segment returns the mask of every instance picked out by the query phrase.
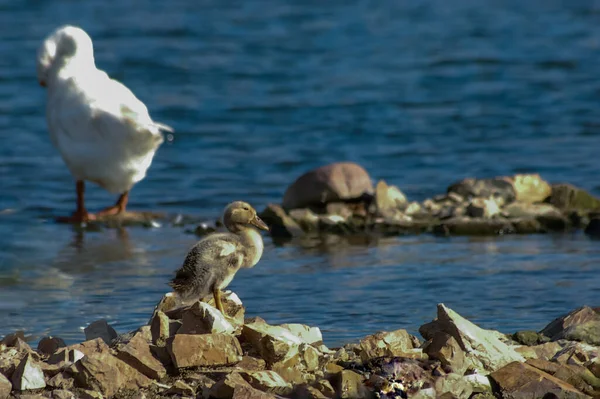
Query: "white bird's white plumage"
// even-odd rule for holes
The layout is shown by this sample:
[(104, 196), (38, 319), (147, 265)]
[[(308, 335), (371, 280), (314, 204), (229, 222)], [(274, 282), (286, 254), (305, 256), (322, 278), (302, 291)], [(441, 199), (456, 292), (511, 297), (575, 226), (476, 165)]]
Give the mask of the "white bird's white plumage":
[(173, 131), (170, 127), (153, 121), (146, 107), (129, 89), (95, 67), (92, 41), (84, 30), (72, 26), (63, 26), (48, 36), (38, 51), (37, 68), (39, 82), (48, 88), (46, 114), (50, 137), (76, 180), (93, 181), (112, 193), (123, 193), (144, 178), (156, 151), (163, 141), (162, 130)]

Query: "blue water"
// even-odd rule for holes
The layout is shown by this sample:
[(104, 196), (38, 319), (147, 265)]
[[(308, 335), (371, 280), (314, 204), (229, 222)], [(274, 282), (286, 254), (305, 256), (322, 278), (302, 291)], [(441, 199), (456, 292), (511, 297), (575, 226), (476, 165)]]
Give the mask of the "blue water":
[[(156, 302), (167, 289), (166, 283), (196, 239), (181, 227), (139, 228), (82, 232), (52, 222), (52, 216), (69, 214), (74, 208), (74, 184), (58, 153), (50, 144), (45, 123), (45, 91), (36, 84), (35, 52), (42, 39), (61, 23), (82, 25), (94, 39), (97, 65), (130, 87), (145, 102), (154, 118), (176, 128), (175, 141), (162, 145), (146, 178), (132, 190), (131, 209), (164, 211), (214, 219), (229, 201), (243, 198), (261, 209), (269, 202), (279, 202), (287, 185), (306, 170), (332, 161), (349, 160), (363, 164), (374, 178), (398, 185), (410, 199), (420, 200), (443, 191), (450, 183), (467, 176), (484, 177), (534, 171), (553, 182), (568, 181), (599, 195), (598, 156), (600, 145), (600, 3), (593, 1), (507, 1), (445, 0), (377, 2), (361, 1), (126, 1), (0, 1), (0, 335), (22, 328), (35, 337), (52, 333), (72, 342), (83, 339), (82, 326), (105, 317), (122, 333), (147, 321)], [(241, 271), (230, 286), (244, 301), (249, 315), (260, 315), (271, 323), (298, 322), (321, 326), (328, 345), (337, 345), (382, 329), (407, 328), (412, 332), (435, 316), (435, 305), (440, 301), (485, 327), (510, 332), (519, 329), (539, 329), (555, 317), (583, 304), (600, 305), (600, 246), (580, 233), (563, 235), (515, 236), (479, 239), (420, 236), (382, 239), (365, 244), (275, 246), (267, 237), (265, 253), (257, 268)], [(91, 211), (108, 205), (116, 199), (90, 185), (86, 198)]]

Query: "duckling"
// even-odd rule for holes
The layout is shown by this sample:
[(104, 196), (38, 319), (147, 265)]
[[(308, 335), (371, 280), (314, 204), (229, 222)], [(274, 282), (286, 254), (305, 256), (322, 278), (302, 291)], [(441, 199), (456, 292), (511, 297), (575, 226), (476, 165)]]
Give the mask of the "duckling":
[(268, 231), (268, 226), (259, 218), (255, 209), (247, 203), (242, 201), (237, 201), (228, 205), (225, 209), (223, 217), (224, 224), (230, 232), (224, 233), (214, 233), (204, 238), (191, 248), (181, 268), (176, 271), (176, 275), (169, 284), (183, 301), (201, 298), (212, 292), (217, 309), (225, 316), (221, 300), (221, 290), (227, 287), (240, 268), (251, 268), (257, 264), (262, 255), (264, 246), (261, 235), (255, 228)]

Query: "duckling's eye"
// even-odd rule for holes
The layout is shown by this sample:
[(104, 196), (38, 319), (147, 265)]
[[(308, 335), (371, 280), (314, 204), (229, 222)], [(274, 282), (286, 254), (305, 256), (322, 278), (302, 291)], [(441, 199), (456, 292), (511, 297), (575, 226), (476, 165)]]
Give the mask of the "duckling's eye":
[(249, 211), (249, 208), (247, 207), (243, 207), (243, 210), (248, 211)]

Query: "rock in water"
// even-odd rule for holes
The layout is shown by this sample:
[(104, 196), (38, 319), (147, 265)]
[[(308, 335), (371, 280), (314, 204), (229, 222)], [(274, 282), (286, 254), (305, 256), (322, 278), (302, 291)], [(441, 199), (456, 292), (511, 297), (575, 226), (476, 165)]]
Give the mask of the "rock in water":
[(600, 199), (593, 196), (584, 190), (569, 184), (554, 184), (552, 187), (552, 193), (547, 202), (562, 210), (578, 210), (587, 211), (600, 209)]
[(573, 311), (566, 315), (556, 319), (546, 326), (540, 333), (551, 338), (552, 340), (565, 339), (585, 342), (594, 345), (600, 345), (600, 315), (588, 306), (584, 306)]
[(287, 209), (291, 209), (323, 205), (330, 202), (334, 202), (359, 198), (365, 194), (373, 194), (373, 187), (371, 178), (364, 168), (354, 163), (345, 162), (331, 164), (314, 169), (300, 176), (293, 184), (289, 186), (284, 195), (282, 206)]
[(480, 179), (472, 178), (468, 178), (453, 184), (447, 189), (447, 193), (455, 193), (465, 198), (481, 197), (485, 198), (494, 197), (502, 198), (505, 204), (512, 202), (516, 199), (516, 192), (510, 179), (505, 177), (495, 177), (497, 178)]
[(86, 340), (92, 340), (97, 338), (101, 338), (106, 344), (110, 344), (112, 340), (116, 339), (118, 335), (114, 329), (108, 324), (106, 320), (102, 319), (96, 321), (92, 323), (84, 329)]
[(420, 327), (419, 331), (424, 338), (428, 339), (432, 339), (436, 333), (440, 331), (452, 336), (466, 353), (469, 360), (484, 375), (483, 371), (490, 372), (496, 370), (513, 361), (523, 362), (525, 360), (522, 355), (517, 352), (502, 341), (505, 337), (499, 332), (491, 330), (485, 330), (467, 320), (443, 304), (438, 304), (438, 310), (437, 319)]
[(547, 199), (552, 193), (552, 187), (544, 180), (543, 180), (539, 174), (517, 174), (511, 178), (515, 193), (516, 193), (516, 200), (527, 203), (532, 203), (541, 202)]

